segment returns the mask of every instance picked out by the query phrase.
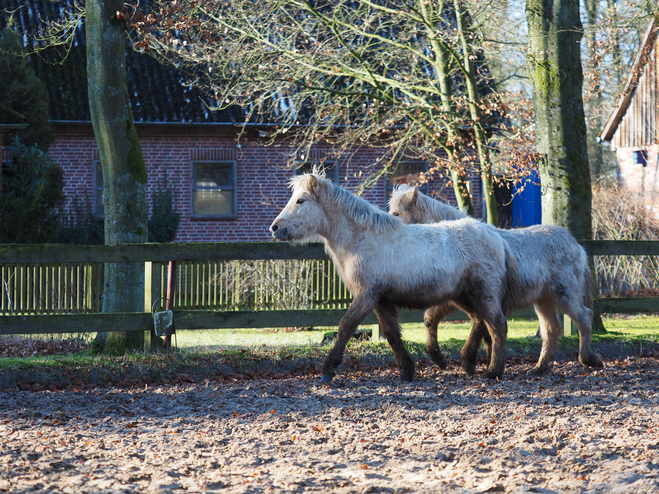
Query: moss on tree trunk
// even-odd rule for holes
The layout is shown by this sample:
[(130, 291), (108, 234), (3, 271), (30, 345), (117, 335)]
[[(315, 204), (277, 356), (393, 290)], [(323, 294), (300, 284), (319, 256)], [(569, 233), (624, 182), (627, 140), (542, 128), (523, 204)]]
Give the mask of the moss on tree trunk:
[[(106, 245), (130, 243), (145, 243), (148, 237), (145, 188), (146, 182), (146, 169), (129, 102), (126, 74), (125, 47), (126, 34), (124, 22), (116, 17), (123, 8), (123, 0), (88, 0), (86, 5), (87, 71), (90, 112), (102, 167), (104, 186), (105, 238)], [(103, 312), (139, 312), (144, 310), (144, 267), (142, 263), (107, 263), (105, 267), (105, 280), (103, 304)], [(117, 332), (98, 334), (95, 347), (99, 350), (108, 353), (122, 353), (143, 348), (143, 332), (123, 332), (117, 327)]]
[(537, 148), (542, 157), (539, 166), (542, 188), (542, 223), (559, 225), (567, 228), (580, 240), (592, 240), (591, 211), (592, 196), (587, 147), (587, 135), (582, 95), (582, 85), (583, 77), (580, 54), (580, 44), (582, 29), (579, 13), (579, 2), (575, 0), (527, 0), (526, 13), (529, 29), (529, 40), (527, 56), (527, 65), (532, 87), (535, 115)]

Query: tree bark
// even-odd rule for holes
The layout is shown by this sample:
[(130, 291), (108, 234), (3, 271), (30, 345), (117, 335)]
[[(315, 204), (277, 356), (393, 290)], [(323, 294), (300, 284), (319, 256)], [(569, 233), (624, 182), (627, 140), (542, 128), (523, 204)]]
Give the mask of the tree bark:
[[(145, 188), (147, 176), (143, 156), (131, 112), (127, 86), (125, 53), (126, 31), (124, 21), (116, 17), (123, 8), (123, 0), (88, 0), (86, 4), (86, 27), (88, 94), (92, 123), (100, 156), (104, 185), (105, 243), (109, 245), (128, 243), (143, 243), (147, 241), (147, 214)], [(142, 263), (107, 263), (105, 267), (103, 312), (140, 312), (144, 310), (144, 267)], [(114, 332), (97, 335), (96, 348), (106, 353), (122, 353), (126, 351), (142, 349), (144, 340), (141, 332)]]
[(454, 0), (455, 12), (458, 32), (462, 48), (463, 65), (466, 71), (465, 80), (468, 96), (468, 106), (478, 154), (482, 181), (487, 223), (498, 227), (497, 201), (494, 192), (494, 183), (491, 159), (487, 145), (487, 137), (482, 124), (481, 113), (479, 107), (480, 94), (476, 79), (476, 70), (472, 58), (473, 53), (467, 40), (466, 30), (471, 28), (465, 23), (465, 8), (461, 0)]
[(537, 149), (542, 155), (539, 165), (542, 189), (542, 221), (546, 224), (555, 224), (568, 228), (578, 240), (592, 240), (591, 207), (592, 194), (588, 160), (586, 128), (582, 94), (583, 76), (580, 55), (580, 42), (582, 35), (578, 0), (527, 0), (526, 13), (529, 30), (527, 65), (532, 87), (535, 115)]
[[(452, 82), (450, 77), (449, 56), (446, 49), (437, 37), (437, 19), (441, 18), (438, 12), (428, 12), (429, 4), (423, 0), (420, 2), (420, 11), (426, 21), (426, 33), (435, 54), (434, 64), (438, 79), (443, 110), (448, 116), (452, 113), (457, 114), (452, 98), (453, 94)], [(473, 200), (469, 192), (465, 175), (460, 173), (456, 168), (451, 167), (451, 179), (458, 208), (470, 216), (474, 216)], [(463, 155), (461, 149), (454, 144), (447, 146), (448, 159), (458, 168)], [(447, 122), (447, 143), (453, 143), (458, 142), (455, 120), (449, 118)]]
[(591, 177), (596, 181), (600, 179), (603, 173), (603, 156), (602, 147), (596, 139), (604, 125), (602, 114), (602, 97), (600, 84), (599, 69), (600, 64), (597, 59), (596, 34), (597, 36), (597, 24), (599, 9), (599, 0), (584, 0), (587, 15), (586, 34), (589, 72), (592, 72), (592, 87), (590, 87), (590, 98), (586, 100), (589, 107), (590, 123), (588, 127), (588, 140), (590, 145), (589, 152), (589, 161), (591, 165)]

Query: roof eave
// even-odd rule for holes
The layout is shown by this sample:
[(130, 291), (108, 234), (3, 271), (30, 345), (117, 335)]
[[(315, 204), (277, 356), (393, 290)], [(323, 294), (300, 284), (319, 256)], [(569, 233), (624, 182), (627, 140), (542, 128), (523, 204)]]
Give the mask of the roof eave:
[(645, 32), (641, 41), (640, 46), (627, 78), (616, 107), (606, 124), (599, 137), (601, 141), (610, 142), (630, 103), (638, 78), (636, 77), (640, 70), (645, 64), (647, 57), (644, 56), (648, 45), (654, 42), (658, 32), (656, 19), (653, 18)]

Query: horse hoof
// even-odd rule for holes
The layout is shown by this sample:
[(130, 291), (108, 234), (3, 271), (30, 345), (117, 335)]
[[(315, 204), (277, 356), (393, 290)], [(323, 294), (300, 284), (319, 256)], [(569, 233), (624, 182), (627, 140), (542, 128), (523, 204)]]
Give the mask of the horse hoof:
[(543, 375), (548, 369), (545, 369), (537, 367), (533, 367), (533, 368), (526, 372), (527, 376), (531, 376), (538, 377)]
[(603, 363), (600, 357), (596, 354), (592, 354), (587, 357), (579, 357), (579, 361), (584, 365), (591, 367), (597, 368), (601, 368), (603, 367)]
[(476, 366), (474, 363), (473, 365), (467, 364), (463, 364), (462, 367), (463, 370), (468, 377), (470, 377), (474, 376), (476, 370)]
[(334, 376), (329, 374), (323, 374), (321, 377), (320, 382), (324, 383), (328, 383), (331, 382)]
[(446, 359), (443, 355), (431, 355), (431, 359), (440, 369), (444, 370), (448, 368), (448, 363)]
[(405, 374), (401, 373), (400, 376), (401, 381), (408, 382), (412, 382), (414, 379), (414, 374)]
[(502, 374), (496, 372), (490, 371), (488, 371), (483, 374), (483, 378), (487, 379), (496, 380), (500, 380), (502, 375)]

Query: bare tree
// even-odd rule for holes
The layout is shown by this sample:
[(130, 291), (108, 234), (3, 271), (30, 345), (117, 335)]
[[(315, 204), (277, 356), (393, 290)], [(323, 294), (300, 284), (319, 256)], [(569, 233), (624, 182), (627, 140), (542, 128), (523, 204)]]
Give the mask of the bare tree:
[[(147, 241), (147, 214), (145, 188), (147, 176), (139, 140), (133, 121), (128, 95), (125, 58), (126, 28), (125, 22), (116, 15), (123, 9), (123, 0), (86, 0), (86, 29), (88, 93), (92, 123), (99, 151), (104, 183), (105, 243), (111, 245), (130, 243), (143, 243)], [(144, 310), (144, 269), (141, 263), (129, 263), (113, 264), (105, 264), (103, 312), (140, 312)], [(143, 332), (114, 332), (99, 334), (96, 341), (102, 351), (123, 353), (127, 350), (143, 349)]]
[[(381, 147), (383, 156), (372, 167), (361, 187), (367, 187), (389, 170), (389, 164), (402, 156), (427, 160), (441, 174), (450, 174), (458, 197), (465, 197), (464, 179), (471, 170), (480, 170), (487, 188), (488, 220), (496, 223), (496, 205), (490, 192), (494, 181), (489, 140), (506, 121), (505, 109), (497, 92), (481, 93), (480, 88), (489, 84), (475, 61), (479, 56), (467, 20), (467, 9), (459, 2), (401, 1), (379, 2), (314, 2), (301, 0), (203, 1), (181, 0), (175, 3), (163, 2), (151, 13), (136, 12), (132, 26), (141, 34), (135, 45), (189, 73), (194, 83), (207, 90), (209, 105), (217, 108), (238, 105), (245, 110), (245, 121), (266, 121), (280, 124), (270, 137), (289, 139), (299, 157), (315, 142), (331, 142), (339, 153), (352, 153), (364, 145)], [(500, 166), (497, 173), (524, 174), (526, 166)], [(469, 209), (469, 200), (462, 205)]]
[(526, 12), (529, 26), (528, 71), (533, 89), (537, 145), (541, 158), (539, 167), (542, 185), (542, 223), (555, 224), (568, 228), (578, 240), (592, 239), (591, 204), (592, 194), (587, 149), (585, 116), (582, 95), (582, 71), (580, 49), (580, 42), (582, 34), (578, 0), (559, 0), (553, 3), (542, 0), (527, 0)]

